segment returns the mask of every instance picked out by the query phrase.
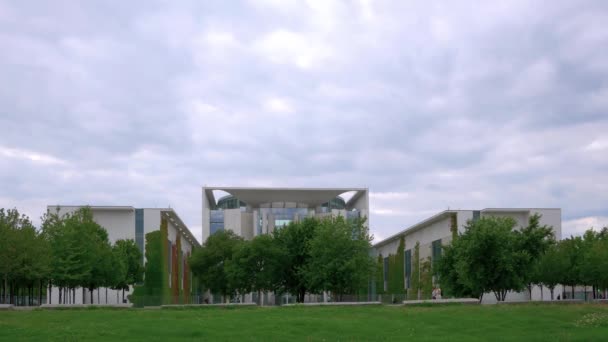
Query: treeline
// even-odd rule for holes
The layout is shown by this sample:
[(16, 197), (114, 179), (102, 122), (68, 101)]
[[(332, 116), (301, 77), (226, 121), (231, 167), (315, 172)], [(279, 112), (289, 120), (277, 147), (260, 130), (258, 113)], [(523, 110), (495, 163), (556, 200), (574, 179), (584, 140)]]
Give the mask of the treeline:
[(259, 298), (266, 292), (273, 292), (277, 295), (288, 293), (295, 296), (298, 302), (303, 302), (306, 294), (331, 293), (335, 300), (341, 301), (344, 295), (367, 294), (374, 263), (370, 253), (372, 239), (363, 219), (348, 220), (341, 216), (335, 218), (327, 218), (323, 219), (309, 218), (278, 228), (271, 234), (259, 235), (247, 242), (230, 231), (220, 231), (210, 236), (202, 247), (195, 251), (190, 260), (191, 269), (198, 276), (202, 286), (214, 294), (222, 296), (224, 301), (249, 293), (257, 293)]
[(554, 289), (558, 283), (570, 287), (570, 293), (564, 294), (574, 299), (576, 286), (583, 286), (584, 297), (587, 301), (587, 289), (592, 288), (591, 298), (596, 299), (599, 292), (603, 292), (604, 300), (608, 286), (608, 227), (604, 227), (601, 231), (587, 230), (582, 237), (571, 237), (550, 246), (546, 252), (534, 266), (531, 273), (532, 283), (550, 288), (551, 298), (554, 299)]
[(548, 288), (551, 293), (551, 299), (554, 299), (554, 289), (559, 284), (571, 286), (571, 298), (574, 297), (575, 285), (593, 286), (593, 297), (600, 290), (608, 289), (608, 229), (604, 228), (600, 233), (588, 230), (583, 237), (573, 237), (557, 242), (554, 238), (552, 227), (540, 224), (540, 216), (536, 215), (530, 218), (528, 226), (516, 230), (516, 223), (512, 218), (496, 217), (484, 217), (477, 220), (468, 222), (463, 233), (455, 235), (451, 244), (443, 247), (442, 257), (437, 263), (435, 273), (445, 294), (457, 297), (476, 297), (481, 300), (484, 293), (492, 292), (498, 301), (504, 301), (509, 291), (529, 291), (530, 295), (534, 285)]
[(36, 229), (28, 217), (20, 214), (16, 209), (0, 209), (0, 274), (1, 278), (0, 302), (23, 305), (41, 305), (45, 295), (51, 298), (53, 286), (58, 288), (58, 304), (76, 303), (76, 288), (82, 288), (82, 303), (85, 299), (85, 289), (89, 291), (90, 303), (94, 302), (93, 291), (102, 287), (123, 290), (128, 290), (129, 286), (141, 281), (143, 277), (142, 255), (133, 240), (119, 240), (114, 244), (110, 244), (106, 230), (94, 221), (90, 208), (83, 208), (70, 214), (48, 213), (43, 216), (40, 229)]

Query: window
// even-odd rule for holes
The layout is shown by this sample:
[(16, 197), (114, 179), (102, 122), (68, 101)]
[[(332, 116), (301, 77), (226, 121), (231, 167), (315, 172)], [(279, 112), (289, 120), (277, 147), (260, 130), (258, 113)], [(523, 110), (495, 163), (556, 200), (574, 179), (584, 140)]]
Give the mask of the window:
[(143, 209), (135, 209), (135, 242), (139, 249), (142, 254), (142, 263), (143, 265), (144, 245), (144, 220)]
[(436, 261), (440, 259), (442, 251), (441, 239), (440, 239), (432, 242), (432, 264), (433, 268), (435, 267), (436, 263)]
[(410, 281), (412, 269), (412, 258), (411, 249), (405, 251), (404, 256), (405, 277), (406, 277), (405, 281), (405, 285), (408, 290), (410, 287)]
[(473, 211), (473, 219), (471, 220), (475, 221), (479, 220), (480, 216), (480, 211)]
[(224, 230), (224, 214), (222, 210), (211, 210), (210, 213), (210, 235), (212, 235), (217, 232), (223, 230)]

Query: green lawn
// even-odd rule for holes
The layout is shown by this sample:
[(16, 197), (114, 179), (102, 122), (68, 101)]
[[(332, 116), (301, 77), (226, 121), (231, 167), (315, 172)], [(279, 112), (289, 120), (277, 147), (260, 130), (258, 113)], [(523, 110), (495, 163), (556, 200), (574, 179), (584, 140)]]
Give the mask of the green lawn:
[(71, 341), (82, 340), (133, 341), (137, 340), (168, 341), (176, 340), (293, 341), (301, 340), (306, 341), (427, 341), (431, 340), (468, 341), (608, 341), (608, 305), (532, 305), (471, 306), (453, 305), (449, 306), (403, 307), (386, 306), (362, 307), (274, 307), (208, 308), (148, 310), (139, 309), (117, 310), (104, 309), (9, 311), (0, 311), (0, 341), (43, 340)]

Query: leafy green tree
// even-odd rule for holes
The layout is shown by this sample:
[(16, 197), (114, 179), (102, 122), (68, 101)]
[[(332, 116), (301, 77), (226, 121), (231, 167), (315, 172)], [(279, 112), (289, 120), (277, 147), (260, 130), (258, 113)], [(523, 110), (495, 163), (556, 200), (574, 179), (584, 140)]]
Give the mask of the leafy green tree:
[(468, 287), (465, 283), (460, 280), (459, 274), (456, 268), (456, 263), (459, 259), (458, 253), (462, 250), (457, 247), (456, 239), (452, 239), (452, 244), (443, 247), (442, 257), (437, 262), (435, 268), (438, 275), (442, 291), (445, 297), (476, 298), (480, 298), (482, 294), (479, 289)]
[(560, 281), (561, 284), (571, 287), (571, 297), (574, 298), (574, 294), (575, 286), (582, 283), (581, 279), (582, 249), (582, 239), (579, 237), (571, 237), (560, 241), (559, 246), (560, 257), (565, 261), (565, 268)]
[(228, 276), (226, 270), (226, 266), (232, 258), (233, 254), (237, 247), (243, 240), (233, 232), (225, 229), (210, 236), (201, 248), (195, 250), (190, 259), (190, 265), (191, 269), (199, 278), (203, 285), (207, 288), (214, 294), (220, 294), (226, 299), (233, 295), (236, 291), (228, 280)]
[(530, 298), (532, 298), (532, 287), (536, 282), (537, 274), (535, 268), (540, 258), (555, 242), (552, 227), (545, 225), (540, 226), (540, 220), (541, 216), (538, 213), (529, 218), (528, 226), (524, 227), (520, 230), (514, 230), (516, 244), (515, 249), (521, 253), (519, 258), (515, 259), (520, 263), (514, 267), (528, 288)]
[(568, 271), (568, 264), (559, 252), (560, 245), (556, 244), (549, 247), (547, 251), (540, 257), (535, 272), (538, 283), (544, 285), (550, 290), (551, 300), (554, 300), (554, 289), (559, 284), (563, 277), (562, 275)]
[(24, 215), (20, 215), (17, 209), (0, 210), (0, 272), (1, 280), (0, 303), (13, 302), (14, 296), (20, 295), (29, 297), (29, 302), (23, 304), (32, 305), (36, 286), (40, 302), (42, 293), (42, 285), (48, 278), (50, 271), (48, 241), (35, 228), (28, 217)]
[(275, 242), (282, 250), (284, 257), (281, 267), (281, 272), (282, 276), (278, 286), (278, 293), (288, 293), (295, 294), (299, 303), (303, 302), (306, 293), (319, 291), (321, 289), (310, 289), (306, 271), (311, 258), (311, 241), (315, 237), (317, 228), (321, 222), (317, 219), (313, 218), (307, 218), (301, 221), (292, 222), (286, 226), (273, 232)]
[(122, 239), (116, 241), (113, 247), (113, 253), (117, 258), (116, 262), (121, 265), (118, 265), (120, 272), (115, 272), (119, 275), (115, 283), (114, 288), (122, 291), (122, 298), (124, 302), (124, 291), (129, 289), (129, 286), (132, 286), (143, 281), (143, 277), (144, 269), (142, 265), (142, 254), (135, 242), (131, 239), (123, 240)]
[(364, 220), (360, 219), (351, 222), (339, 215), (337, 218), (328, 218), (321, 220), (313, 238), (310, 242), (310, 261), (305, 270), (306, 277), (310, 288), (332, 292), (341, 301), (344, 294), (355, 294), (361, 286), (367, 282), (373, 267), (373, 260), (370, 256), (371, 244), (371, 238)]
[(232, 259), (227, 263), (226, 270), (228, 280), (232, 287), (242, 294), (254, 291), (258, 293), (260, 304), (262, 304), (262, 292), (271, 291), (276, 290), (280, 275), (281, 264), (284, 257), (283, 250), (276, 244), (272, 235), (258, 235), (252, 240), (241, 243), (236, 245)]
[(92, 263), (95, 256), (95, 250), (89, 249), (95, 242), (97, 236), (89, 236), (87, 231), (80, 230), (79, 219), (75, 214), (67, 214), (60, 217), (57, 213), (50, 213), (43, 217), (43, 233), (49, 241), (51, 253), (51, 264), (50, 283), (58, 287), (59, 295), (59, 304), (68, 302), (66, 296), (67, 289), (73, 289), (77, 287), (85, 287), (85, 283), (90, 279), (92, 270)]
[[(126, 285), (128, 289), (127, 280), (127, 268), (126, 259), (118, 245), (114, 244), (111, 250), (111, 255), (112, 273), (110, 279), (108, 279), (109, 287), (117, 291), (116, 303), (120, 302), (119, 301), (118, 296), (118, 291), (123, 289)], [(106, 303), (107, 301), (107, 288), (106, 286)], [(123, 301), (124, 299), (124, 289), (123, 291)]]
[(469, 221), (465, 227), (465, 232), (453, 242), (453, 247), (456, 251), (457, 259), (454, 266), (458, 276), (458, 281), (473, 292), (482, 294), (486, 292), (493, 292), (498, 301), (504, 301), (508, 290), (521, 290), (524, 286), (524, 280), (516, 268), (522, 264), (521, 259), (527, 256), (526, 251), (518, 250), (518, 242), (513, 231), (516, 222), (511, 218), (497, 217), (484, 217), (475, 221)]

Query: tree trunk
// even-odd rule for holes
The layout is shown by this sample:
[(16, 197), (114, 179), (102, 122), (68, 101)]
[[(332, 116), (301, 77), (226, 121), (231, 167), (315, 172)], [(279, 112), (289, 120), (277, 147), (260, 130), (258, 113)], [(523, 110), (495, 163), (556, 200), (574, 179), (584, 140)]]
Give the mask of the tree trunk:
[(58, 299), (59, 304), (62, 304), (62, 288), (60, 287), (58, 288), (59, 296), (59, 301)]
[(93, 289), (91, 288), (89, 288), (90, 294), (90, 304), (93, 304)]
[(544, 286), (540, 285), (541, 301), (544, 301), (543, 288), (543, 287)]
[(42, 280), (40, 280), (39, 283), (39, 292), (38, 305), (41, 305), (42, 303)]
[(124, 303), (124, 287), (122, 290), (122, 303)]
[(76, 288), (73, 288), (72, 291), (73, 303), (76, 304), (75, 300), (76, 294)]
[(571, 288), (571, 294), (572, 298), (570, 299), (574, 299), (574, 285), (572, 285)]
[(587, 293), (586, 288), (587, 290), (587, 285), (585, 285), (583, 286), (584, 296), (584, 300), (587, 301)]
[(106, 286), (105, 291), (105, 296), (106, 294), (105, 299), (105, 303), (108, 304), (108, 289)]
[(52, 304), (52, 285), (50, 280), (49, 279), (49, 284), (48, 299), (48, 303), (51, 304)]
[(551, 301), (555, 300), (554, 299), (554, 287), (549, 287), (550, 291)]

